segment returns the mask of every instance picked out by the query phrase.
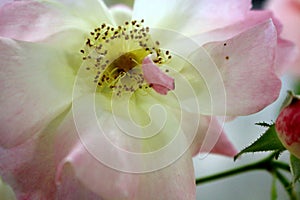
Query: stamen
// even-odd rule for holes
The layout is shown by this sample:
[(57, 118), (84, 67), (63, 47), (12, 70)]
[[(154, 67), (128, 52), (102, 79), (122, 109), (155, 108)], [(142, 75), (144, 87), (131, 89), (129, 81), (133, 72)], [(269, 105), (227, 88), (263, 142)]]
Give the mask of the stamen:
[(130, 22), (127, 21), (122, 25), (115, 27), (105, 23), (95, 29), (90, 33), (90, 37), (86, 40), (84, 48), (80, 50), (85, 68), (92, 73), (95, 73), (94, 81), (97, 85), (99, 91), (105, 92), (109, 91), (114, 92), (119, 96), (124, 92), (133, 92), (137, 90), (146, 90), (153, 87), (145, 81), (143, 72), (141, 68), (144, 58), (150, 55), (154, 63), (159, 66), (160, 65), (168, 63), (171, 58), (170, 52), (159, 49), (160, 42), (158, 41), (153, 42), (149, 33), (151, 28), (143, 26), (144, 20), (140, 21), (134, 20)]

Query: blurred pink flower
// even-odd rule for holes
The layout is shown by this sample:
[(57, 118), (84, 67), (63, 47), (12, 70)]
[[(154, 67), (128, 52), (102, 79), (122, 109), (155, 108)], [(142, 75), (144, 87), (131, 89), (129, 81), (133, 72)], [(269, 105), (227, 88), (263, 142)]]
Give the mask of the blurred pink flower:
[(292, 71), (296, 76), (300, 76), (300, 21), (300, 1), (298, 0), (269, 0), (267, 4), (266, 3), (266, 8), (271, 10), (274, 13), (275, 17), (279, 19), (283, 26), (282, 31), (282, 37), (294, 42), (297, 47), (297, 56), (290, 57), (287, 61), (286, 66), (290, 65), (292, 69)]
[(299, 97), (293, 97), (289, 105), (288, 105), (282, 109), (275, 123), (278, 136), (282, 143), (286, 148), (288, 150), (297, 157), (300, 158), (300, 126), (299, 128), (300, 120), (300, 102)]
[[(271, 13), (264, 11), (250, 11), (251, 0), (184, 0), (178, 1), (136, 0), (133, 10), (121, 5), (109, 8), (100, 0), (52, 0), (46, 1), (20, 0), (5, 4), (0, 9), (0, 87), (1, 91), (0, 104), (1, 108), (0, 121), (0, 172), (2, 177), (14, 190), (18, 199), (150, 199), (195, 199), (195, 184), (192, 157), (202, 151), (232, 156), (237, 152), (224, 133), (217, 119), (218, 116), (234, 117), (258, 112), (277, 99), (281, 86), (278, 76), (283, 72), (282, 59), (290, 55), (292, 47), (288, 41), (282, 40), (279, 36), (280, 24), (273, 22)], [(160, 149), (170, 141), (178, 124), (180, 124), (179, 139), (175, 150), (183, 148), (193, 136), (192, 132), (197, 132), (189, 149), (171, 163), (167, 163), (164, 168), (147, 173), (126, 173), (99, 161), (97, 156), (104, 155), (104, 159), (115, 162), (122, 168), (128, 169), (132, 166), (148, 167), (162, 161), (153, 157), (153, 162), (136, 162), (104, 145), (107, 138), (119, 147), (128, 151), (140, 150), (146, 153)], [(129, 92), (134, 97), (128, 101), (132, 117), (143, 124), (148, 122), (148, 110), (155, 104), (164, 105), (167, 117), (166, 126), (158, 136), (142, 141), (129, 141), (129, 137), (125, 136), (117, 125), (115, 116), (119, 117), (126, 126), (128, 118), (123, 102), (111, 98), (115, 91), (117, 96)], [(159, 41), (168, 41), (175, 45), (180, 41), (168, 36), (158, 35), (159, 42), (151, 42), (151, 33), (147, 31), (148, 26), (153, 30), (175, 31), (188, 37), (197, 43), (197, 48), (187, 47), (189, 59), (197, 63), (194, 71), (188, 62), (179, 63), (180, 59), (166, 50), (160, 49)], [(211, 73), (207, 73), (203, 80), (197, 78), (197, 69), (211, 70), (216, 67), (226, 93), (226, 101), (218, 99), (213, 102), (215, 110), (211, 110), (205, 85), (206, 79), (216, 94), (222, 94), (222, 88), (214, 85), (218, 77)], [(193, 89), (201, 112), (196, 111), (190, 106), (191, 96), (185, 95), (188, 89), (179, 81), (182, 75)], [(173, 93), (182, 95), (185, 107), (182, 111), (185, 116), (182, 122), (177, 116), (179, 111)], [(151, 85), (156, 72), (160, 73), (159, 84), (163, 83), (164, 88)], [(151, 120), (158, 124), (162, 121), (162, 116), (157, 114)], [(195, 130), (191, 124), (198, 116), (200, 120)], [(96, 115), (102, 129), (100, 131), (93, 120)], [(139, 65), (152, 65), (143, 73)], [(112, 100), (116, 101), (117, 113), (113, 113)], [(140, 49), (131, 51), (137, 40)], [(152, 51), (152, 62), (147, 59), (148, 51)], [(219, 138), (205, 145), (207, 138)], [(96, 113), (91, 117), (90, 109), (95, 108)], [(116, 55), (120, 52), (124, 53), (119, 59)], [(115, 47), (113, 42), (123, 42)], [(92, 88), (93, 81), (99, 85)], [(172, 91), (165, 95), (166, 89)], [(140, 131), (143, 135), (149, 132)]]

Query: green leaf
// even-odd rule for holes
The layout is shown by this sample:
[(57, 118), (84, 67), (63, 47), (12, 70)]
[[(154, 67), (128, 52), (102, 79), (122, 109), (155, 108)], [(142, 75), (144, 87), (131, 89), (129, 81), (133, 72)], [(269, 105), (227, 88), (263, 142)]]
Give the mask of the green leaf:
[(298, 181), (299, 183), (300, 179), (300, 159), (299, 159), (293, 155), (291, 153), (290, 160), (290, 164), (293, 177), (293, 181), (294, 183)]
[(282, 144), (278, 137), (275, 129), (275, 125), (274, 124), (270, 126), (265, 133), (252, 144), (244, 149), (235, 156), (234, 159), (235, 160), (240, 156), (245, 153), (255, 152), (270, 151), (280, 152), (285, 150), (285, 148)]

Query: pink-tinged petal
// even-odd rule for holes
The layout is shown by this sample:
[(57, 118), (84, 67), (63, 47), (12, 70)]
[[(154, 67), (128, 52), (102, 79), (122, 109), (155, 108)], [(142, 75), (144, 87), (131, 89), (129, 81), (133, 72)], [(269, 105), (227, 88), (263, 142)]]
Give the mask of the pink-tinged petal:
[[(108, 167), (100, 162), (87, 148), (91, 145), (100, 150), (98, 152), (104, 152), (110, 159), (120, 159), (122, 166), (129, 162), (126, 158), (123, 158), (114, 151), (113, 146), (112, 145), (110, 150), (105, 144), (106, 138), (102, 136), (97, 127), (92, 122), (92, 116), (87, 112), (88, 103), (84, 101), (87, 97), (77, 99), (74, 105), (80, 106), (80, 115), (78, 116), (80, 119), (76, 118), (76, 124), (72, 112), (67, 116), (58, 130), (57, 140), (55, 142), (56, 150), (56, 163), (57, 167), (56, 178), (56, 182), (59, 186), (63, 184), (61, 178), (66, 167), (71, 167), (75, 174), (78, 180), (88, 188), (98, 194), (102, 199), (121, 199), (126, 197), (129, 198), (134, 196), (136, 185), (138, 184), (137, 179), (132, 176), (128, 173), (119, 173), (115, 170)], [(119, 141), (118, 131), (114, 130), (118, 127), (110, 127), (108, 134), (113, 134), (111, 138), (115, 141)], [(80, 132), (83, 126), (84, 133)], [(108, 121), (104, 124), (110, 124)], [(78, 120), (81, 124), (77, 124)], [(113, 120), (112, 118), (107, 121)]]
[(0, 36), (7, 37), (20, 40), (31, 41), (35, 41), (40, 40), (56, 32), (64, 25), (62, 20), (64, 16), (59, 12), (52, 7), (51, 6), (34, 1), (14, 1), (7, 4), (0, 8)]
[[(222, 132), (218, 139), (217, 143), (214, 146), (209, 152), (209, 153), (213, 153), (223, 155), (232, 157), (236, 155), (238, 153), (237, 149), (236, 149), (228, 138), (226, 134), (223, 132)], [(204, 151), (205, 153), (205, 150)]]
[(147, 57), (145, 57), (143, 61), (142, 68), (145, 80), (147, 81), (147, 83), (151, 84), (152, 88), (157, 92), (161, 94), (166, 95), (168, 91), (176, 89), (175, 88), (175, 86), (174, 79), (171, 77), (162, 72), (159, 68), (152, 60), (148, 55)]
[(53, 152), (51, 147), (52, 135), (48, 132), (41, 137), (33, 139), (28, 140), (20, 145), (7, 149), (0, 147), (0, 161), (1, 175), (6, 182), (10, 184), (16, 194), (17, 199), (53, 199), (55, 196), (54, 171)]
[(251, 114), (259, 111), (277, 99), (281, 86), (281, 81), (276, 75), (274, 70), (275, 66), (275, 56), (277, 44), (277, 33), (272, 20), (258, 25), (226, 41), (209, 43), (204, 46), (220, 70), (224, 82), (227, 98), (227, 115), (235, 116)]
[(197, 133), (191, 146), (191, 150), (194, 157), (196, 155), (199, 153), (211, 153), (218, 154), (231, 157), (237, 154), (237, 150), (227, 137), (225, 133), (224, 132), (223, 127), (217, 119), (216, 117), (202, 116), (200, 118), (200, 122), (199, 127), (197, 131)]
[(168, 0), (164, 1), (154, 0), (150, 2), (145, 0), (135, 0), (134, 6), (133, 19), (145, 19), (145, 23), (151, 27), (160, 28), (166, 28), (176, 30), (191, 35), (202, 32), (208, 31), (214, 29), (223, 27), (236, 22), (242, 20), (251, 7), (251, 0), (228, 0), (224, 1), (220, 0), (175, 0), (177, 1)]
[[(297, 57), (299, 54), (299, 52), (294, 43), (288, 40), (282, 39), (283, 38), (278, 38), (278, 45), (276, 51), (276, 61), (275, 70), (276, 74), (280, 76), (291, 69), (295, 63), (297, 63)], [(300, 76), (300, 70), (297, 72), (297, 67), (300, 66), (296, 64), (293, 69), (297, 74), (298, 72)], [(300, 63), (300, 58), (299, 61), (298, 63)]]
[[(114, 150), (114, 146), (116, 145), (122, 148), (127, 146), (129, 151), (134, 144), (128, 143), (121, 134), (123, 134), (115, 124), (114, 119), (111, 114), (101, 110), (99, 118), (102, 119), (108, 117), (101, 128), (93, 126), (91, 117), (87, 112), (87, 104), (83, 104), (84, 98), (76, 100), (80, 109), (79, 119), (74, 120), (73, 115), (68, 115), (65, 119), (58, 131), (59, 134), (56, 141), (56, 150), (57, 148), (56, 158), (58, 167), (56, 177), (56, 182), (58, 185), (62, 184), (61, 179), (66, 167), (71, 167), (78, 180), (86, 187), (90, 189), (104, 199), (121, 199), (136, 200), (143, 199), (147, 200), (158, 199), (195, 199), (195, 185), (193, 167), (190, 152), (186, 151), (183, 155), (168, 166), (159, 170), (146, 173), (128, 173), (118, 170), (122, 167), (135, 164), (135, 162)], [(106, 158), (113, 160), (119, 160), (119, 168), (112, 168), (103, 160), (99, 159), (99, 155), (95, 154), (95, 148), (97, 153), (104, 153)], [(114, 145), (107, 146), (105, 143), (106, 137), (110, 137)], [(102, 135), (99, 131), (105, 132), (106, 136)], [(139, 163), (143, 165), (147, 163)]]
[(245, 31), (270, 19), (272, 19), (277, 31), (277, 38), (278, 38), (277, 42), (276, 63), (275, 70), (278, 75), (282, 75), (286, 70), (289, 66), (289, 63), (293, 62), (296, 55), (295, 46), (289, 41), (285, 40), (281, 38), (282, 24), (273, 16), (272, 12), (263, 10), (265, 11), (250, 11), (244, 20), (240, 22), (231, 25), (224, 28), (216, 29), (205, 33), (199, 34), (192, 38), (200, 45), (210, 42), (215, 41), (222, 41), (227, 40)]
[[(273, 17), (272, 13), (269, 11), (250, 11), (245, 17), (245, 19), (236, 23), (228, 25), (228, 26), (220, 28), (214, 29), (204, 33), (198, 34), (192, 37), (199, 45), (202, 45), (209, 42), (218, 41), (223, 41), (231, 38), (257, 25), (265, 22)], [(279, 33), (282, 28), (281, 24), (277, 23), (275, 23), (276, 28)], [(277, 22), (276, 19), (275, 22)]]
[(150, 200), (155, 199), (164, 199), (185, 200), (189, 200), (196, 199), (195, 192), (195, 178), (193, 166), (190, 153), (188, 150), (186, 153), (173, 163), (167, 167), (157, 171), (146, 174), (138, 175), (140, 180), (140, 184), (138, 189), (137, 200), (140, 199)]
[(13, 40), (9, 39), (0, 38), (0, 49), (1, 53), (0, 57), (1, 61), (0, 66), (0, 88), (1, 92), (0, 101), (1, 108), (0, 119), (0, 145), (6, 148), (19, 145), (28, 139), (40, 133), (54, 119), (70, 105), (71, 101), (72, 88), (74, 79), (73, 70), (68, 67), (69, 62), (67, 56), (58, 49), (53, 49), (45, 45), (41, 45), (22, 42), (17, 42)]
[[(69, 154), (59, 163), (56, 176), (56, 183), (59, 185), (64, 184), (61, 182), (61, 178), (66, 167), (71, 167), (75, 174), (76, 178), (82, 182), (85, 186), (89, 188), (100, 196), (104, 199), (134, 199), (138, 183), (137, 177), (130, 175), (132, 174), (122, 173), (110, 168), (103, 164), (90, 154), (78, 139), (78, 143), (73, 146), (73, 148), (69, 149)], [(73, 132), (73, 137), (77, 134)], [(101, 148), (101, 146), (98, 147)]]
[[(13, 1), (0, 7), (0, 36), (26, 41), (40, 41), (59, 32), (72, 28), (82, 29), (82, 32), (88, 32), (97, 26), (99, 26), (99, 18), (102, 22), (111, 22), (112, 18), (109, 13), (108, 10), (102, 1), (90, 0), (87, 2), (82, 0), (74, 2), (67, 1), (41, 2), (30, 0), (24, 1)], [(86, 12), (94, 12), (93, 16)]]
[(296, 46), (298, 51), (296, 56), (292, 61), (294, 62), (290, 63), (286, 63), (284, 60), (282, 61), (281, 58), (284, 58), (284, 55), (277, 60), (282, 62), (280, 64), (284, 63), (285, 66), (291, 66), (293, 70), (291, 71), (294, 72), (298, 77), (300, 74), (300, 69), (299, 65), (300, 61), (300, 36), (299, 38), (300, 32), (299, 24), (300, 20), (300, 5), (299, 1), (295, 0), (288, 0), (284, 1), (280, 0), (270, 0), (266, 6), (266, 8), (271, 10), (274, 14), (280, 21), (283, 25), (283, 28), (282, 37), (286, 39), (290, 40), (295, 43)]
[(68, 200), (80, 199), (93, 200), (103, 200), (102, 198), (95, 193), (91, 191), (82, 184), (77, 178), (72, 166), (69, 165), (64, 168), (62, 172), (61, 181), (59, 185), (56, 185), (57, 189), (57, 199)]
[(71, 170), (66, 168), (61, 179), (62, 184), (58, 186), (56, 185), (55, 180), (56, 169), (54, 152), (63, 150), (54, 148), (54, 141), (56, 137), (54, 132), (60, 121), (60, 117), (55, 122), (51, 124), (51, 128), (47, 129), (37, 137), (31, 139), (15, 147), (8, 149), (0, 148), (0, 164), (1, 174), (6, 182), (10, 184), (16, 194), (17, 199), (22, 200), (28, 200), (26, 199), (35, 200), (62, 199), (66, 200), (83, 199), (99, 200), (100, 198), (94, 193), (85, 188), (75, 177)]
[(71, 166), (76, 173), (76, 177), (85, 185), (104, 199), (121, 199), (136, 200), (143, 199), (147, 200), (158, 199), (172, 199), (177, 200), (186, 199), (195, 199), (195, 190), (193, 169), (191, 156), (188, 152), (178, 160), (167, 167), (160, 170), (143, 174), (137, 174), (121, 172), (108, 167), (104, 165), (89, 154), (81, 144), (77, 144), (79, 145), (73, 148), (62, 164), (59, 166), (63, 168)]
[(291, 64), (295, 61), (297, 54), (298, 56), (296, 47), (293, 43), (291, 39), (291, 41), (284, 39), (285, 36), (282, 32), (283, 28), (283, 24), (276, 17), (272, 12), (268, 11), (251, 11), (248, 16), (246, 20), (248, 21), (251, 20), (257, 21), (256, 25), (257, 24), (264, 22), (264, 18), (266, 20), (271, 18), (276, 28), (277, 32), (277, 44), (275, 58), (276, 56), (276, 62), (274, 67), (275, 71), (275, 73), (279, 76), (283, 75), (289, 68), (290, 68)]

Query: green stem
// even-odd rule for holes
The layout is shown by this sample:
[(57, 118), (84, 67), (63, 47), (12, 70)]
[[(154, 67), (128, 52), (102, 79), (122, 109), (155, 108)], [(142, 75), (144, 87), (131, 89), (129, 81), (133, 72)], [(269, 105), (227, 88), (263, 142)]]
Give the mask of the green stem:
[(273, 170), (278, 168), (286, 171), (290, 172), (290, 168), (288, 164), (278, 161), (274, 161), (273, 158), (274, 158), (273, 153), (272, 155), (268, 157), (257, 162), (240, 167), (223, 172), (208, 176), (196, 179), (196, 185), (197, 185), (209, 182), (215, 180), (227, 177), (249, 171), (255, 170), (259, 170), (264, 169), (270, 172), (274, 171)]
[(273, 168), (278, 168), (284, 170), (288, 172), (291, 172), (290, 166), (288, 164), (278, 161), (274, 161), (274, 160), (270, 163), (275, 167)]
[(255, 163), (240, 167), (226, 171), (212, 175), (196, 179), (196, 185), (197, 185), (205, 183), (219, 179), (227, 177), (248, 171), (258, 169), (260, 169), (259, 165), (261, 164), (259, 163)]
[(295, 193), (291, 184), (284, 175), (277, 170), (275, 170), (275, 174), (278, 179), (284, 187), (289, 196), (291, 200), (296, 200), (297, 198)]

